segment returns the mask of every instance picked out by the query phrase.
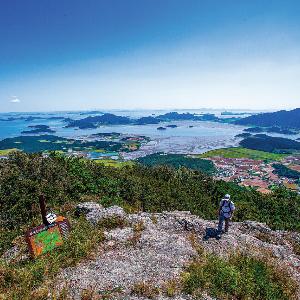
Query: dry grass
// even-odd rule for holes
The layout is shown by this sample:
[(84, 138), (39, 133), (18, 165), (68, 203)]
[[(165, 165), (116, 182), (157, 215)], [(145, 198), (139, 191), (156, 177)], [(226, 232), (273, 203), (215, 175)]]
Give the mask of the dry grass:
[(280, 245), (284, 245), (284, 242), (282, 238), (278, 238), (271, 234), (263, 232), (258, 232), (255, 236), (256, 238), (264, 242), (270, 243), (271, 244)]
[(145, 225), (144, 225), (143, 221), (140, 221), (133, 225), (133, 235), (128, 240), (128, 244), (131, 246), (136, 246), (138, 243), (142, 235), (143, 230), (145, 229)]
[(172, 279), (166, 282), (166, 283), (163, 289), (167, 297), (173, 297), (179, 294), (181, 294), (180, 293), (182, 289), (182, 282), (181, 278), (177, 278), (179, 279)]
[(139, 297), (145, 297), (151, 299), (155, 299), (160, 293), (160, 289), (154, 285), (149, 282), (143, 282), (145, 281), (137, 283), (132, 287), (132, 289), (131, 293)]

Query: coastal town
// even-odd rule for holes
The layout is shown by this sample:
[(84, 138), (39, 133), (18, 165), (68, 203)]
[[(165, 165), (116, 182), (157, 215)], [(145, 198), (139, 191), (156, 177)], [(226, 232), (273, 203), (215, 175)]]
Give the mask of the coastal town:
[[(265, 194), (270, 193), (273, 187), (282, 185), (291, 190), (300, 193), (299, 180), (280, 176), (275, 171), (274, 166), (274, 161), (257, 160), (248, 158), (226, 158), (219, 156), (214, 156), (216, 157), (205, 158), (213, 162), (217, 170), (215, 177), (215, 179), (234, 182), (243, 187), (253, 187), (258, 191)], [(283, 165), (295, 171), (300, 171), (300, 156), (289, 155), (284, 158), (279, 162)]]

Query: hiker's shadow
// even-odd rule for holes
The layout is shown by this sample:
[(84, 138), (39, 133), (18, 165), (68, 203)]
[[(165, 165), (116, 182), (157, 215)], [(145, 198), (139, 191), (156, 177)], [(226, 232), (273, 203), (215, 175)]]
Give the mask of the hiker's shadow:
[(203, 236), (203, 240), (205, 240), (205, 241), (210, 239), (211, 238), (217, 238), (218, 240), (218, 232), (216, 228), (214, 228), (206, 227), (205, 231), (205, 235)]

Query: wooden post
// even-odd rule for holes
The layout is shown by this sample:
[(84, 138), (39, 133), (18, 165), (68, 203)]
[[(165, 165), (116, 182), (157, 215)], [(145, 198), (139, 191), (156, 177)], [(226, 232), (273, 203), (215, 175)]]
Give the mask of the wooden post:
[(39, 199), (39, 203), (42, 217), (42, 222), (43, 220), (44, 225), (47, 225), (45, 226), (49, 225), (49, 224), (46, 217), (46, 208), (45, 199), (44, 195), (40, 195)]

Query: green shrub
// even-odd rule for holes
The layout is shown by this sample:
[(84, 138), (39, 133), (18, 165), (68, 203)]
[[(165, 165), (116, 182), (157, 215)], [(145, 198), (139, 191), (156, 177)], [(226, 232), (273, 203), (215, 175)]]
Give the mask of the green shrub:
[(106, 167), (88, 160), (73, 158), (66, 158), (56, 154), (51, 154), (49, 158), (44, 158), (39, 154), (26, 154), (19, 151), (11, 154), (8, 160), (0, 160), (0, 253), (11, 246), (11, 241), (17, 236), (23, 234), (26, 229), (38, 225), (41, 221), (38, 203), (39, 195), (43, 192), (49, 207), (59, 214), (66, 214), (74, 205), (87, 199), (94, 199), (105, 206), (120, 205), (129, 212), (135, 212), (139, 210), (151, 212), (157, 212), (177, 210), (187, 210), (206, 219), (214, 219), (221, 198), (227, 193), (232, 194), (232, 200), (236, 203), (235, 221), (252, 220), (266, 223), (274, 229), (300, 230), (300, 197), (295, 193), (290, 192), (285, 189), (277, 189), (270, 195), (263, 195), (255, 191), (242, 188), (233, 183), (229, 183), (222, 181), (216, 181), (203, 173), (183, 168), (176, 170), (165, 166), (151, 167), (136, 165), (130, 167), (116, 168)]
[(241, 254), (235, 254), (230, 256), (228, 260), (223, 259), (211, 254), (207, 254), (194, 262), (188, 267), (183, 279), (184, 291), (195, 296), (200, 296), (203, 291), (207, 291), (211, 296), (223, 299), (247, 299), (282, 300), (295, 299), (298, 288), (297, 284), (289, 277), (286, 271), (278, 268), (266, 259), (263, 260)]

